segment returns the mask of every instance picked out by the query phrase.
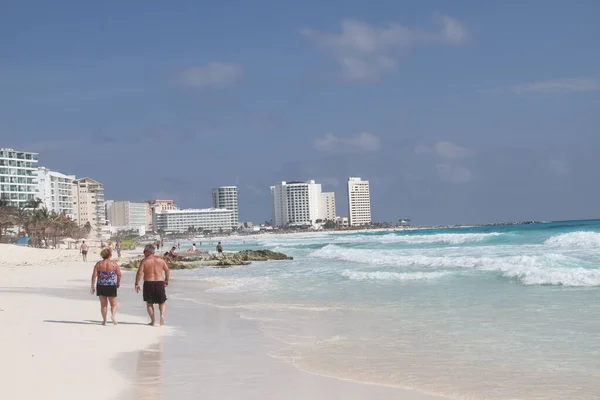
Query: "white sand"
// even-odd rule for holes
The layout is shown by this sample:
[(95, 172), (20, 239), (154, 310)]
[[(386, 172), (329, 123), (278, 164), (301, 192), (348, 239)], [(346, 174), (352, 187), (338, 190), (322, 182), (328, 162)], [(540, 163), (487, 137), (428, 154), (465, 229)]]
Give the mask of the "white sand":
[(0, 376), (2, 380), (2, 397), (9, 399), (95, 399), (102, 400), (119, 398), (119, 394), (128, 389), (129, 382), (110, 367), (121, 353), (144, 349), (158, 342), (162, 336), (172, 332), (168, 327), (146, 327), (147, 316), (130, 316), (118, 313), (118, 319), (129, 324), (102, 326), (92, 322), (101, 320), (97, 297), (89, 295), (89, 300), (68, 300), (51, 295), (52, 291), (63, 288), (73, 290), (89, 291), (91, 272), (98, 248), (88, 254), (89, 263), (82, 263), (78, 250), (55, 250), (37, 249), (0, 244), (0, 327), (1, 331), (0, 350), (3, 361), (0, 366)]

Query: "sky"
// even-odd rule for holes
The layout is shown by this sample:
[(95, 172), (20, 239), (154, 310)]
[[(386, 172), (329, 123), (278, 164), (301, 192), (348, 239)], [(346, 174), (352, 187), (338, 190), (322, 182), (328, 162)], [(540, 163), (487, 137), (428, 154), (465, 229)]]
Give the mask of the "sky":
[(80, 177), (88, 176), (104, 183), (106, 199), (140, 201), (156, 198), (174, 199), (181, 208), (210, 208), (212, 186), (238, 185), (240, 221), (263, 222), (271, 217), (269, 187), (280, 181), (315, 180), (336, 195), (338, 215), (347, 215), (346, 180), (353, 175), (370, 181), (373, 220), (381, 222), (409, 218), (416, 224), (439, 224), (600, 218), (600, 2), (595, 0), (445, 1), (272, 0), (203, 2), (195, 1), (104, 1), (100, 2), (3, 0), (0, 13), (0, 146), (38, 152), (41, 166)]

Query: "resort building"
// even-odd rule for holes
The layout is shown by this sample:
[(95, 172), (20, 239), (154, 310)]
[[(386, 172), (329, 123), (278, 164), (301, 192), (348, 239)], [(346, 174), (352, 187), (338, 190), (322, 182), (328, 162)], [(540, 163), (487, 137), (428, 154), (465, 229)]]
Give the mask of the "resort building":
[(115, 201), (109, 200), (105, 202), (106, 216), (107, 222), (114, 228), (118, 230), (130, 230), (134, 229), (139, 231), (141, 226), (145, 230), (147, 225), (146, 218), (146, 203), (138, 203), (127, 201)]
[(335, 220), (336, 216), (335, 193), (333, 192), (322, 192), (321, 197), (321, 219), (324, 220), (331, 220), (331, 221)]
[(347, 184), (348, 204), (348, 210), (349, 226), (356, 226), (371, 224), (371, 217), (370, 194), (369, 182), (363, 180), (359, 177), (350, 177)]
[(73, 208), (74, 214), (74, 219), (80, 226), (84, 226), (89, 222), (92, 228), (92, 235), (98, 238), (102, 237), (105, 230), (105, 210), (104, 191), (103, 184), (88, 177), (80, 179), (76, 179), (72, 185), (74, 206)]
[(232, 225), (233, 215), (233, 210), (209, 208), (207, 209), (187, 209), (165, 210), (155, 214), (156, 230), (161, 230), (167, 232), (185, 232), (190, 229), (216, 232), (233, 230), (234, 225)]
[(175, 210), (178, 208), (173, 200), (151, 200), (146, 202), (145, 208), (146, 212), (146, 227), (148, 231), (155, 231), (155, 225), (156, 223), (155, 218), (156, 214), (166, 210)]
[(212, 204), (213, 208), (225, 209), (233, 211), (232, 218), (232, 226), (238, 227), (239, 223), (238, 200), (238, 195), (237, 186), (220, 186), (222, 187), (212, 188)]
[(321, 206), (321, 195), (322, 191), (321, 184), (317, 184), (313, 179), (307, 182), (289, 182), (283, 181), (275, 185), (270, 187), (271, 193), (273, 220), (274, 225), (279, 227), (292, 226), (299, 226), (314, 225), (318, 219), (322, 219)]
[(74, 209), (73, 186), (76, 179), (75, 175), (66, 175), (56, 171), (52, 171), (44, 167), (37, 168), (38, 196), (42, 203), (47, 209), (60, 215), (64, 215), (74, 220)]
[(7, 201), (9, 206), (18, 207), (25, 207), (28, 201), (35, 200), (38, 196), (37, 173), (38, 153), (19, 151), (8, 148), (0, 148), (0, 198)]

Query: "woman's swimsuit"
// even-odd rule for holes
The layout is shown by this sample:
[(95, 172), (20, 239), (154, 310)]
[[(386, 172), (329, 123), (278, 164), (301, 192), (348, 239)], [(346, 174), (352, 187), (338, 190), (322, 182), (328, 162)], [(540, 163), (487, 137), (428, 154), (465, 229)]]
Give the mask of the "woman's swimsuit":
[(103, 286), (116, 286), (117, 282), (117, 276), (116, 271), (112, 270), (113, 271), (104, 272), (102, 271), (98, 271), (98, 285)]

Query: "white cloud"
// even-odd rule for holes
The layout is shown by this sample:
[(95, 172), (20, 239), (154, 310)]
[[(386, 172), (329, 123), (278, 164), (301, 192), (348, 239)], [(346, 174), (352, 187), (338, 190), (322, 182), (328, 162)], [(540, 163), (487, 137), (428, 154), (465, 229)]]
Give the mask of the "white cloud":
[(587, 92), (600, 91), (600, 80), (591, 78), (568, 78), (566, 79), (560, 79), (519, 84), (512, 87), (511, 91), (518, 94), (537, 93), (556, 93), (579, 92)]
[(243, 70), (240, 66), (218, 62), (212, 62), (202, 66), (191, 67), (179, 73), (179, 81), (186, 86), (201, 88), (208, 87), (226, 87), (233, 84), (242, 78), (243, 74)]
[(355, 137), (350, 137), (346, 138), (342, 137), (338, 137), (328, 132), (323, 138), (319, 138), (314, 141), (314, 148), (319, 151), (329, 153), (348, 154), (352, 154), (377, 151), (380, 147), (380, 139), (375, 135), (364, 131)]
[(455, 19), (447, 16), (438, 16), (443, 28), (442, 32), (445, 40), (450, 44), (458, 45), (466, 42), (468, 38), (468, 33), (464, 25)]
[(418, 154), (432, 154), (438, 157), (443, 158), (449, 160), (455, 160), (467, 157), (472, 154), (472, 150), (462, 147), (451, 142), (445, 141), (440, 141), (431, 146), (420, 145), (414, 150)]
[(343, 77), (350, 80), (378, 80), (383, 73), (394, 71), (397, 69), (399, 57), (417, 45), (443, 44), (458, 45), (463, 43), (467, 40), (468, 34), (466, 29), (461, 23), (454, 19), (446, 16), (439, 16), (440, 29), (431, 31), (409, 28), (396, 23), (381, 27), (376, 26), (354, 19), (346, 19), (341, 22), (341, 32), (335, 34), (306, 29), (302, 30), (301, 33), (312, 40), (335, 58), (342, 68)]
[(469, 182), (473, 179), (473, 175), (471, 171), (467, 168), (459, 165), (447, 164), (436, 164), (436, 170), (437, 174), (440, 180), (447, 183), (454, 184), (464, 184)]

